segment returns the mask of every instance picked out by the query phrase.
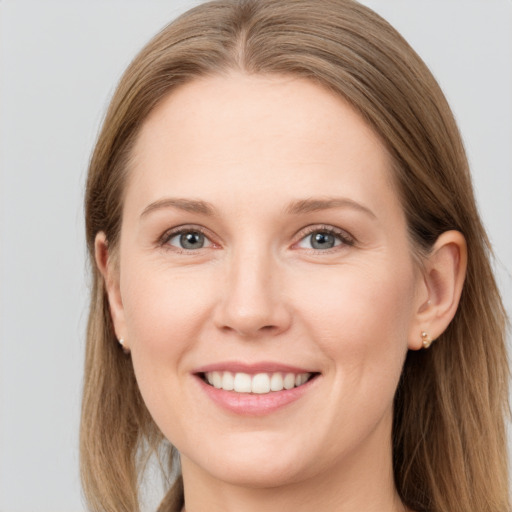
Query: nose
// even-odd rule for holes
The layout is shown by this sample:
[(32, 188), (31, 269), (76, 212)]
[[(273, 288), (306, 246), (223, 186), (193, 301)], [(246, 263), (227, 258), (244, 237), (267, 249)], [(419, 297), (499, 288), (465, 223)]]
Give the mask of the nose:
[(235, 255), (230, 259), (226, 282), (222, 285), (221, 298), (215, 312), (214, 318), (216, 326), (223, 331), (235, 333), (247, 339), (268, 336), (274, 336), (286, 331), (290, 327), (292, 316), (290, 307), (285, 298), (282, 276), (279, 268), (271, 254), (254, 249)]

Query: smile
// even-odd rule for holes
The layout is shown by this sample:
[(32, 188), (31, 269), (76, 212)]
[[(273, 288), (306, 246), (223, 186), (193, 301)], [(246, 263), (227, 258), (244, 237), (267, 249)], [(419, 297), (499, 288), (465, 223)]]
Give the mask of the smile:
[(248, 363), (228, 361), (209, 364), (196, 369), (192, 373), (201, 393), (222, 409), (231, 413), (244, 416), (264, 416), (278, 411), (306, 396), (310, 396), (321, 380), (321, 372), (315, 371), (311, 368), (292, 366), (278, 362), (263, 361)]
[(309, 372), (303, 373), (294, 373), (290, 372), (286, 373), (278, 372), (250, 374), (249, 373), (224, 371), (211, 371), (203, 374), (204, 380), (211, 386), (217, 389), (239, 393), (266, 394), (285, 390), (289, 390), (301, 386), (310, 380), (314, 374)]

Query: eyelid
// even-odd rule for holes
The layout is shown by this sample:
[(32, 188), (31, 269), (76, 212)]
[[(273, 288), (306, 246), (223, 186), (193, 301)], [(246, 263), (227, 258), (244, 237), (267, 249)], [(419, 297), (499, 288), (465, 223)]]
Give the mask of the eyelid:
[[(202, 226), (191, 224), (186, 224), (184, 225), (176, 226), (167, 230), (158, 238), (157, 243), (160, 247), (171, 250), (188, 253), (200, 251), (201, 249), (219, 246), (212, 239), (211, 233)], [(210, 245), (198, 249), (190, 250), (173, 246), (168, 243), (172, 238), (181, 234), (190, 232), (196, 232), (201, 234), (207, 239)]]
[(343, 246), (351, 246), (355, 245), (356, 241), (355, 237), (353, 236), (345, 230), (331, 225), (320, 224), (318, 225), (314, 225), (308, 226), (299, 231), (296, 236), (297, 241), (292, 245), (295, 247), (307, 237), (316, 232), (324, 232), (335, 236), (341, 243), (329, 249), (316, 249), (312, 248), (308, 250), (316, 252), (328, 252), (334, 250), (338, 247)]
[[(342, 243), (330, 249), (309, 249), (315, 252), (327, 252), (340, 246), (353, 246), (357, 241), (354, 236), (342, 229), (331, 225), (323, 224), (314, 224), (301, 229), (294, 237), (296, 241), (293, 243), (293, 247), (297, 247), (300, 242), (313, 233), (318, 232), (325, 232), (336, 236)], [(210, 244), (207, 248), (214, 247), (220, 247), (220, 245), (214, 241), (210, 231), (199, 225), (191, 224), (184, 224), (166, 230), (157, 240), (157, 245), (163, 248), (180, 252), (196, 252), (203, 248), (193, 250), (189, 250), (172, 246), (168, 244), (169, 240), (178, 235), (188, 232), (197, 232), (201, 234), (207, 239)]]

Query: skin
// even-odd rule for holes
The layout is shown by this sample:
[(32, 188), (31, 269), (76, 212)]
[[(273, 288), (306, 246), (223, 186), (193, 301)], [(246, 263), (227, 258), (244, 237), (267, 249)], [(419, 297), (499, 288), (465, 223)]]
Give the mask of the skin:
[[(391, 439), (393, 398), (407, 351), (421, 349), (421, 331), (427, 331), (433, 339), (445, 329), (456, 310), (465, 270), (465, 244), (459, 232), (442, 234), (420, 270), (416, 262), (390, 170), (390, 158), (381, 141), (356, 112), (341, 99), (307, 80), (280, 76), (264, 77), (234, 73), (195, 81), (174, 91), (152, 112), (144, 124), (135, 146), (126, 191), (118, 258), (111, 264), (104, 234), (99, 233), (96, 242), (97, 262), (105, 277), (116, 333), (131, 353), (138, 384), (148, 408), (159, 428), (181, 453), (187, 511), (309, 511), (314, 507), (325, 512), (405, 511), (396, 494), (392, 474)], [(301, 399), (264, 416), (239, 416), (214, 404), (198, 385), (195, 368), (222, 361), (253, 362), (272, 361), (320, 372)], [(183, 250), (179, 236), (168, 231), (178, 227), (205, 232), (204, 247)], [(328, 249), (311, 247), (311, 229), (322, 232), (334, 229), (336, 245)], [(185, 209), (168, 201), (175, 198), (208, 202), (213, 212)], [(298, 211), (297, 201), (342, 199), (340, 203)]]

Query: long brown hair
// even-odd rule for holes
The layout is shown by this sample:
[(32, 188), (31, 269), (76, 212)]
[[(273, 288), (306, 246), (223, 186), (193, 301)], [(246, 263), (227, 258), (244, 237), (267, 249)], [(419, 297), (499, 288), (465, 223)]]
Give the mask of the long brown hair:
[[(412, 250), (421, 258), (442, 232), (454, 229), (463, 233), (468, 245), (468, 270), (459, 307), (453, 322), (429, 351), (409, 352), (395, 399), (393, 435), (393, 459), (396, 488), (405, 505), (416, 511), (449, 512), (506, 512), (509, 508), (505, 421), (508, 410), (508, 368), (505, 341), (506, 318), (490, 265), (490, 247), (476, 208), (464, 148), (452, 114), (440, 88), (422, 60), (385, 20), (353, 0), (217, 0), (193, 8), (164, 29), (141, 51), (124, 74), (112, 100), (90, 163), (85, 203), (86, 233), (92, 270), (92, 284), (81, 427), (81, 463), (84, 494), (92, 511), (139, 511), (138, 491), (140, 474), (149, 452), (167, 452), (166, 470), (172, 470), (172, 447), (163, 439), (147, 411), (138, 389), (130, 359), (120, 350), (114, 334), (104, 282), (94, 263), (94, 242), (97, 232), (105, 232), (111, 253), (115, 253), (120, 230), (127, 166), (134, 141), (147, 115), (173, 89), (198, 77), (237, 69), (250, 74), (290, 74), (315, 81), (351, 103), (380, 136), (393, 157), (396, 180), (409, 227)], [(183, 499), (180, 479), (160, 506), (160, 510), (171, 511)]]

